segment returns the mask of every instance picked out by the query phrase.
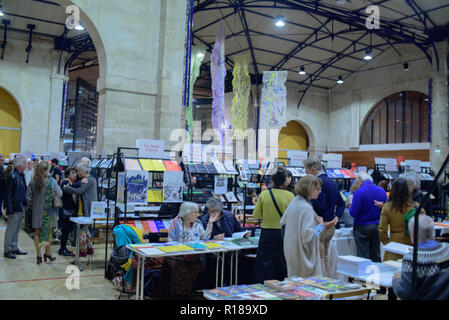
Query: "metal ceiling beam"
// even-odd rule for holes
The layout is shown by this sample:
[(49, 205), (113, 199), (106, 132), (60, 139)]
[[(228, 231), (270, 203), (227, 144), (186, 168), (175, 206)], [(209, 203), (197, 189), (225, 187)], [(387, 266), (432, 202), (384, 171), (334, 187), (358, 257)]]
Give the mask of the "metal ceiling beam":
[(23, 19), (32, 20), (46, 23), (53, 24), (61, 26), (65, 26), (65, 23), (62, 23), (49, 20), (34, 17), (24, 16), (22, 15), (5, 12), (2, 12), (6, 15)]
[[(254, 53), (252, 42), (250, 37), (246, 18), (245, 13), (243, 8), (242, 7), (238, 13), (238, 14), (245, 32), (246, 39), (249, 47), (254, 71), (255, 72), (257, 84), (259, 84), (259, 73), (256, 60)], [(244, 2), (242, 1), (244, 0), (240, 0), (240, 3)]]
[[(449, 4), (447, 4), (438, 7), (423, 11), (424, 12), (427, 14), (431, 12), (439, 10), (444, 8), (449, 7)], [(399, 22), (403, 20), (410, 19), (408, 18), (412, 18), (417, 15), (416, 14), (412, 14), (396, 20), (395, 21)]]
[(201, 10), (202, 9), (206, 8), (208, 6), (217, 2), (216, 0), (207, 0), (200, 3), (196, 5), (198, 6), (194, 6), (193, 10), (193, 14), (194, 13)]
[(56, 6), (60, 6), (60, 4), (54, 2), (43, 0), (33, 0), (34, 2), (38, 2), (42, 3)]
[(305, 39), (304, 41), (298, 42), (298, 45), (286, 55), (285, 55), (283, 59), (274, 66), (273, 65), (272, 70), (281, 68), (290, 58), (291, 56), (295, 55), (298, 50), (302, 50), (301, 49), (304, 43), (306, 43), (309, 39), (315, 35), (317, 35), (321, 28), (331, 21), (331, 19), (327, 19), (325, 23), (324, 23)]

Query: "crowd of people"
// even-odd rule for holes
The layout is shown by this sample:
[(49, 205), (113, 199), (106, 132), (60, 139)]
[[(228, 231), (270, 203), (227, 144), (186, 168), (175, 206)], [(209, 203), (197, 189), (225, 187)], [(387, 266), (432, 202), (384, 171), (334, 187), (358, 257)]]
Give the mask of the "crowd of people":
[[(4, 241), (4, 257), (10, 259), (16, 259), (16, 255), (24, 255), (29, 254), (18, 247), (19, 232), (26, 212), (30, 212), (32, 235), (36, 251), (36, 261), (37, 265), (41, 264), (43, 257), (44, 262), (56, 260), (50, 251), (52, 242), (55, 238), (55, 230), (60, 230), (60, 244), (59, 255), (66, 256), (71, 256), (75, 254), (67, 249), (68, 236), (74, 228), (69, 218), (79, 216), (90, 216), (90, 209), (92, 201), (97, 201), (97, 194), (96, 179), (90, 175), (90, 159), (83, 157), (76, 166), (67, 168), (64, 174), (59, 168), (57, 159), (52, 159), (50, 162), (38, 159), (28, 160), (22, 155), (17, 155), (13, 160), (11, 165), (4, 169), (5, 158), (0, 154), (0, 207), (5, 213), (4, 217), (8, 224), (6, 229)], [(89, 244), (90, 235), (88, 229), (83, 229), (81, 235), (81, 246), (80, 255), (85, 256), (91, 248)], [(59, 199), (62, 207), (57, 205)], [(42, 256), (42, 247), (45, 251)]]
[[(341, 222), (346, 226), (353, 225), (353, 233), (357, 256), (377, 262), (403, 259), (401, 272), (395, 275), (393, 283), (394, 292), (402, 299), (449, 298), (449, 290), (443, 286), (449, 279), (449, 246), (445, 243), (436, 242), (433, 219), (427, 215), (431, 209), (429, 203), (423, 203), (424, 195), (420, 188), (420, 181), (416, 174), (406, 172), (390, 184), (383, 181), (376, 186), (371, 176), (360, 172), (351, 186), (351, 194), (344, 202), (336, 182), (327, 176), (318, 157), (312, 156), (303, 162), (307, 174), (295, 183), (289, 171), (280, 166), (271, 176), (271, 187), (264, 190), (259, 194), (249, 193), (249, 203), (254, 205), (253, 218), (261, 220), (261, 231), (253, 273), (253, 282), (259, 283), (274, 279), (282, 280), (288, 276), (306, 277), (320, 275), (330, 277), (332, 268), (328, 255), (330, 242)], [(59, 170), (57, 159), (52, 160), (51, 165), (45, 161), (29, 161), (19, 154), (13, 161), (13, 169), (4, 173), (3, 158), (0, 154), (0, 207), (3, 200), (8, 222), (4, 242), (4, 257), (12, 259), (27, 253), (18, 247), (18, 236), (25, 208), (30, 207), (32, 214), (32, 225), (38, 265), (42, 263), (41, 249), (44, 248), (44, 261), (56, 259), (50, 253), (53, 226), (57, 223), (61, 231), (60, 255), (69, 256), (74, 254), (67, 249), (67, 241), (73, 225), (69, 217), (90, 215), (92, 201), (97, 201), (96, 179), (90, 173), (90, 160), (84, 157), (77, 166), (68, 168), (63, 173)], [(213, 197), (207, 201), (203, 212), (197, 203), (183, 202), (176, 217), (171, 220), (168, 232), (168, 241), (191, 242), (202, 240), (222, 240), (243, 229), (233, 213), (224, 209), (220, 199)], [(217, 261), (215, 256), (211, 254), (202, 256), (186, 256), (171, 259), (166, 271), (170, 274), (176, 274), (180, 281), (189, 281), (189, 287), (193, 288), (198, 279), (204, 289), (213, 287), (212, 279)], [(416, 209), (422, 203), (424, 208), (419, 215), (418, 290), (412, 289), (412, 254), (403, 256), (386, 251), (381, 258), (380, 244), (386, 245), (392, 241), (412, 246)], [(82, 229), (84, 244), (81, 254), (89, 250), (89, 229)], [(54, 197), (62, 198), (62, 208), (54, 208)], [(175, 284), (170, 293), (184, 292)]]

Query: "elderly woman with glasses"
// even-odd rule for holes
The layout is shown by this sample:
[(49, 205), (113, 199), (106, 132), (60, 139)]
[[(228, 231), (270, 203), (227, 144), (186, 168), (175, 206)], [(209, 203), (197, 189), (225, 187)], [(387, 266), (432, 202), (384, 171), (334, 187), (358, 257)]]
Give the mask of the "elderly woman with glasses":
[(226, 237), (231, 237), (233, 233), (241, 231), (241, 227), (239, 223), (235, 217), (232, 213), (228, 211), (223, 209), (223, 205), (221, 201), (215, 197), (211, 197), (206, 203), (206, 212), (200, 219), (205, 229), (212, 217), (215, 221), (212, 225), (211, 239), (218, 240), (222, 240)]
[(313, 175), (308, 175), (303, 177), (296, 183), (295, 188), (296, 197), (291, 202), (284, 214), (280, 222), (281, 226), (285, 226), (284, 245), (284, 252), (287, 265), (287, 270), (288, 276), (293, 276), (308, 277), (318, 275), (323, 275), (320, 256), (320, 242), (319, 235), (324, 229), (323, 222), (323, 218), (318, 216), (314, 210), (311, 201), (317, 198), (321, 191), (322, 182), (319, 178)]

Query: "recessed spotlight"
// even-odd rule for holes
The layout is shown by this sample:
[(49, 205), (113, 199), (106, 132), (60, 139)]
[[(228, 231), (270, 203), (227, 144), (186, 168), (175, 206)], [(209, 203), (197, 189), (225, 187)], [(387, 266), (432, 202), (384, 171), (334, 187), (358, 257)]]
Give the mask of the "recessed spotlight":
[(281, 27), (285, 26), (285, 22), (283, 16), (281, 15), (279, 15), (276, 17), (275, 24), (277, 27)]
[(339, 84), (343, 84), (344, 82), (342, 76), (338, 76), (338, 77), (337, 83)]
[(203, 58), (204, 56), (205, 55), (201, 52), (199, 52), (195, 55), (199, 58)]
[(299, 74), (301, 75), (305, 75), (306, 74), (304, 66), (301, 66), (300, 69)]

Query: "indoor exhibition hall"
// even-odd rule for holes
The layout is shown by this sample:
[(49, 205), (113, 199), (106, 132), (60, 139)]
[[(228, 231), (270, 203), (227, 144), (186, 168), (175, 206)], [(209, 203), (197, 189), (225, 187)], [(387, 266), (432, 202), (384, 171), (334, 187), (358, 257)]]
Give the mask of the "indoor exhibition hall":
[(369, 300), (371, 304), (409, 300), (449, 300), (449, 1), (443, 0), (0, 0), (0, 300), (76, 300), (167, 301), (186, 304), (177, 315), (198, 315), (195, 303), (212, 307), (225, 303), (265, 304), (252, 310), (257, 313), (281, 303), (268, 300)]

